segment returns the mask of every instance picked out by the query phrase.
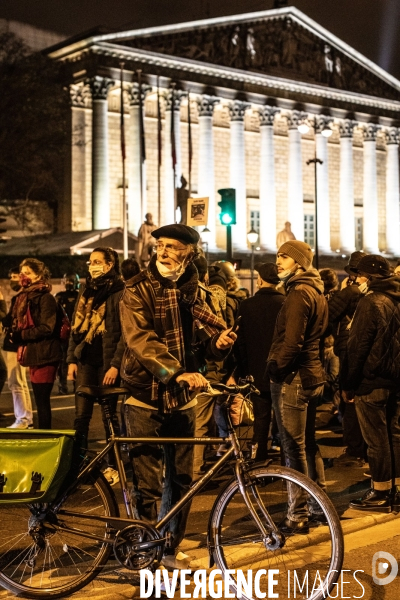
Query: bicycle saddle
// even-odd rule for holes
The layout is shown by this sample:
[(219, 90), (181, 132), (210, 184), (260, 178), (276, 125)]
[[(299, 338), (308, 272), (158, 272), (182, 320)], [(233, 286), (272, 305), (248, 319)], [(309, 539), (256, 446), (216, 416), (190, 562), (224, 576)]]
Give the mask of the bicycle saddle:
[(78, 387), (76, 391), (78, 395), (89, 397), (95, 399), (102, 399), (118, 394), (130, 394), (130, 391), (127, 389), (122, 387), (100, 386), (87, 386), (83, 385)]

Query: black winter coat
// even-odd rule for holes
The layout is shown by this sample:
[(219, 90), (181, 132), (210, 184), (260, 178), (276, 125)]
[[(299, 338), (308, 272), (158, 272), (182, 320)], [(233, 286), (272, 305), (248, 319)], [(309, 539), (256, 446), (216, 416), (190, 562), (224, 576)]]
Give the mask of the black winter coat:
[(30, 298), (28, 302), (31, 316), (35, 326), (34, 328), (21, 330), (22, 344), (26, 346), (26, 351), (24, 359), (24, 366), (42, 366), (60, 361), (62, 357), (62, 350), (59, 335), (57, 313), (57, 304), (53, 295), (49, 292), (43, 293), (38, 292)]
[(303, 388), (307, 389), (318, 385), (326, 381), (320, 357), (320, 339), (326, 330), (328, 322), (328, 309), (326, 300), (323, 294), (324, 287), (318, 271), (312, 269), (293, 276), (286, 285), (287, 294), (286, 299), (278, 315), (271, 349), (268, 357), (267, 372), (273, 382), (282, 383), (290, 373), (299, 371)]
[(262, 391), (269, 391), (269, 381), (265, 376), (266, 361), (271, 347), (277, 316), (285, 300), (285, 296), (272, 288), (261, 288), (252, 298), (244, 299), (240, 306), (239, 314), (242, 318), (237, 334), (238, 338), (234, 348), (237, 359), (237, 372), (241, 378), (251, 374), (254, 378), (256, 387)]
[(334, 351), (337, 356), (342, 357), (346, 351), (349, 332), (348, 325), (353, 317), (359, 301), (362, 296), (357, 285), (350, 285), (339, 292), (333, 295), (331, 299), (328, 303), (329, 319), (329, 328), (335, 339), (334, 346)]
[[(119, 312), (119, 302), (123, 293), (123, 289), (110, 295), (106, 300), (105, 327), (105, 331), (102, 337), (103, 368), (105, 372), (112, 366), (119, 370), (120, 368), (125, 346), (122, 336)], [(76, 344), (71, 334), (69, 341), (67, 356), (67, 364), (78, 363), (78, 358), (74, 355)], [(78, 307), (80, 296), (84, 293), (85, 286), (82, 286), (75, 306)], [(72, 324), (74, 321), (75, 311), (72, 320)]]
[(368, 293), (360, 299), (351, 326), (347, 349), (347, 356), (343, 381), (343, 389), (361, 395), (370, 393), (373, 389), (392, 388), (400, 384), (400, 277), (395, 276), (385, 279), (375, 279), (370, 283)]

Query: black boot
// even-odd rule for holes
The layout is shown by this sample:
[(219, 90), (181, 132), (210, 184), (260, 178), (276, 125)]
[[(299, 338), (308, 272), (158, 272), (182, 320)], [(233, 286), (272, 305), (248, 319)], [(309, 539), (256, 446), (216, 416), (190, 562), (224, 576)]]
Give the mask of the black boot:
[(379, 512), (390, 513), (392, 509), (392, 503), (391, 494), (389, 490), (385, 491), (381, 491), (373, 489), (369, 489), (362, 497), (362, 498), (351, 501), (349, 506), (354, 509), (367, 511), (374, 512)]
[(394, 488), (393, 496), (392, 501), (392, 511), (396, 512), (400, 512), (400, 486), (396, 485)]

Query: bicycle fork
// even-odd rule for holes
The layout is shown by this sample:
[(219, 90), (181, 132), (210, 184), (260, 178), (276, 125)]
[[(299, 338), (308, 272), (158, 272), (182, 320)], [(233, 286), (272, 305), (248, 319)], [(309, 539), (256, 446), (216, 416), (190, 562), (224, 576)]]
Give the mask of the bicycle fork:
[[(266, 549), (273, 550), (284, 546), (285, 536), (281, 533), (266, 509), (256, 486), (253, 481), (250, 474), (243, 470), (243, 462), (237, 461), (235, 465), (235, 473), (241, 495), (261, 535), (262, 541)], [(267, 527), (265, 527), (256, 509), (258, 508), (266, 522)], [(248, 493), (250, 488), (253, 498)]]

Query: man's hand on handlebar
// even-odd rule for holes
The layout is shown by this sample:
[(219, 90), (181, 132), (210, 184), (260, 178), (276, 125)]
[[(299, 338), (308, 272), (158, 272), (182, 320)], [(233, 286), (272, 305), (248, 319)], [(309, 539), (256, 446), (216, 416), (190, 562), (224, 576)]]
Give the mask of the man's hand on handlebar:
[(198, 373), (183, 373), (176, 378), (176, 383), (185, 383), (189, 386), (189, 390), (198, 392), (202, 391), (208, 387), (208, 382), (202, 374)]

